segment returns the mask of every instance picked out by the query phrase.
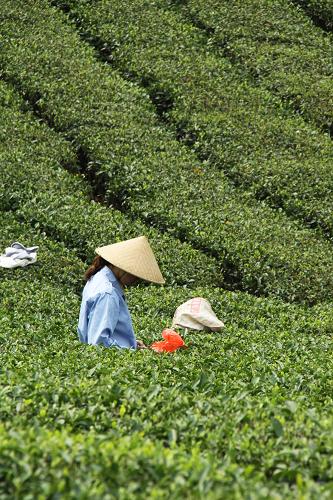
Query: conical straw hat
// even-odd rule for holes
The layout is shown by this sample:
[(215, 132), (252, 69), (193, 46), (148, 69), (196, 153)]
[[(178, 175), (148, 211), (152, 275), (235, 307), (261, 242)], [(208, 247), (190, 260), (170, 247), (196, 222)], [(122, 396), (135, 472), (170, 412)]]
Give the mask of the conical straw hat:
[(137, 277), (154, 283), (163, 284), (165, 281), (162, 275), (149, 242), (145, 236), (141, 236), (139, 237), (100, 247), (95, 250), (97, 254), (113, 265)]

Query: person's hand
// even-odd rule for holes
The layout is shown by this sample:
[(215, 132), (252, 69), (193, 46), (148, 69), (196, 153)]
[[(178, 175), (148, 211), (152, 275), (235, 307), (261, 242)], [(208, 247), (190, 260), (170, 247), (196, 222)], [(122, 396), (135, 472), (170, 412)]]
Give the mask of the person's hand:
[(137, 341), (137, 349), (148, 349), (148, 347), (142, 342), (144, 341), (138, 340)]

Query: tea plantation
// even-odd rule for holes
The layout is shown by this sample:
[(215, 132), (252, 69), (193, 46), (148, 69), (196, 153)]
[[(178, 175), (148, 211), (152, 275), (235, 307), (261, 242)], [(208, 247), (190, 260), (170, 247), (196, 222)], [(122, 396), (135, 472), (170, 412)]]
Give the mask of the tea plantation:
[[(14, 241), (39, 246), (38, 262), (24, 268), (0, 270), (0, 499), (259, 499), (333, 499), (333, 203), (332, 199), (333, 49), (332, 29), (333, 9), (329, 0), (294, 1), (282, 0), (173, 0), (0, 0), (0, 253)], [(162, 287), (141, 283), (125, 291), (137, 336), (150, 345), (170, 324), (177, 305), (194, 296), (206, 297), (225, 326), (222, 333), (185, 333), (186, 349), (163, 355), (150, 351), (121, 351), (79, 343), (76, 332), (85, 270), (98, 246), (147, 234), (167, 283)]]

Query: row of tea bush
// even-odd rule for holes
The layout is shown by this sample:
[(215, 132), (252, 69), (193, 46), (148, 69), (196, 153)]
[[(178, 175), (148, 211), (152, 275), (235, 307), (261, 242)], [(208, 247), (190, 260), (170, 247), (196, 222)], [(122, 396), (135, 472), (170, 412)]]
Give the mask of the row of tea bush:
[(246, 70), (253, 76), (259, 84), (280, 97), (305, 118), (328, 130), (333, 126), (333, 48), (332, 39), (313, 24), (303, 11), (287, 0), (261, 0), (257, 2), (236, 0), (229, 1), (203, 0), (195, 1), (189, 0), (182, 11), (189, 19), (201, 23), (210, 32), (209, 43), (217, 46), (221, 51), (222, 57), (226, 54), (241, 71)]
[(205, 296), (226, 326), (222, 333), (182, 333), (189, 348), (171, 355), (159, 355), (151, 351), (127, 352), (82, 344), (77, 340), (76, 329), (80, 303), (75, 276), (82, 273), (83, 265), (72, 251), (16, 218), (16, 213), (0, 212), (1, 231), (0, 244), (3, 248), (10, 240), (40, 244), (37, 263), (22, 269), (0, 270), (0, 365), (0, 436), (0, 494), (13, 498), (48, 498), (59, 494), (74, 499), (96, 496), (126, 498), (179, 498), (180, 494), (186, 498), (214, 498), (227, 495), (231, 498), (264, 498), (272, 494), (276, 498), (299, 498), (300, 494), (329, 498), (332, 463), (331, 407), (327, 392), (332, 376), (332, 359), (330, 346), (333, 324), (331, 307), (318, 306), (308, 309), (271, 299), (259, 299), (244, 293), (227, 292), (210, 286), (191, 290), (177, 286), (160, 288), (136, 286), (126, 292), (137, 336), (148, 343), (159, 338), (162, 328), (169, 326), (176, 307), (192, 296)]
[(332, 32), (333, 26), (333, 8), (331, 0), (295, 0), (295, 3), (299, 4), (313, 19), (327, 30)]
[[(43, 124), (38, 122), (28, 110), (23, 111), (24, 103), (15, 94), (11, 88), (0, 82), (0, 105), (2, 125), (0, 131), (0, 161), (5, 168), (0, 169), (0, 181), (2, 188), (0, 192), (0, 210), (13, 210), (21, 220), (33, 224), (35, 228), (41, 228), (49, 235), (75, 250), (76, 254), (87, 263), (93, 259), (96, 247), (145, 234), (151, 242), (164, 275), (169, 284), (176, 283), (190, 286), (194, 284), (210, 284), (221, 285), (223, 281), (223, 273), (218, 264), (214, 259), (192, 248), (191, 246), (128, 217), (118, 210), (95, 202), (91, 198), (91, 190), (86, 180), (77, 172), (76, 155), (66, 140)], [(62, 166), (67, 164), (69, 171)]]
[[(332, 122), (332, 44), (298, 13), (295, 7), (272, 2), (186, 2), (185, 13), (189, 12), (215, 31), (208, 40), (203, 31), (186, 22), (180, 13), (168, 8), (170, 0), (161, 0), (151, 5), (144, 0), (127, 1), (103, 0), (96, 3), (69, 0), (66, 4), (83, 37), (95, 46), (102, 57), (121, 70), (124, 77), (133, 79), (146, 88), (158, 109), (172, 121), (180, 137), (211, 166), (221, 169), (237, 184), (250, 189), (256, 198), (265, 199), (275, 207), (282, 207), (287, 213), (311, 226), (321, 226), (331, 237), (333, 229), (331, 186), (333, 181), (331, 165), (333, 150), (330, 138), (295, 114), (280, 98), (301, 101), (294, 103), (297, 108), (311, 109), (322, 125), (329, 128)], [(232, 65), (230, 60), (216, 53), (216, 41), (222, 48), (222, 53), (236, 51), (241, 59), (239, 64)], [(249, 77), (249, 66), (259, 72), (268, 90), (261, 87)], [(269, 36), (275, 37), (269, 46)]]
[[(105, 199), (111, 201), (116, 197), (132, 217), (139, 217), (217, 257), (231, 285), (258, 294), (273, 294), (286, 300), (305, 301), (309, 304), (330, 298), (332, 254), (330, 245), (314, 233), (301, 227), (283, 214), (255, 201), (252, 196), (234, 189), (221, 172), (205, 163), (200, 163), (188, 149), (178, 143), (166, 129), (160, 126), (147, 95), (95, 60), (92, 49), (82, 42), (72, 27), (66, 24), (66, 17), (40, 0), (27, 9), (22, 2), (4, 2), (2, 8), (7, 17), (3, 20), (1, 62), (4, 77), (11, 80), (22, 93), (33, 102), (38, 114), (73, 143), (74, 147), (85, 153), (87, 160), (86, 172), (94, 171), (97, 177), (104, 175)], [(61, 196), (56, 196), (56, 203), (61, 203)], [(46, 213), (47, 220), (51, 223), (50, 213)], [(168, 255), (176, 255), (172, 247)], [(72, 210), (72, 203), (63, 206)], [(42, 191), (36, 198), (44, 196)], [(20, 193), (28, 192), (19, 188)], [(72, 213), (73, 224), (76, 218)]]

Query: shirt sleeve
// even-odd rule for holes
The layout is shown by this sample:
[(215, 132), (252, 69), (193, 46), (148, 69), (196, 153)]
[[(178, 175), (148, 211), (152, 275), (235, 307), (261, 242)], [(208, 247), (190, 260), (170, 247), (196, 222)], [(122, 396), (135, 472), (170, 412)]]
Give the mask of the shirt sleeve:
[(113, 345), (118, 346), (117, 342), (111, 338), (118, 321), (120, 310), (119, 299), (116, 293), (110, 293), (106, 292), (98, 295), (90, 311), (88, 322), (87, 340), (89, 344), (95, 345), (102, 344), (107, 347)]

